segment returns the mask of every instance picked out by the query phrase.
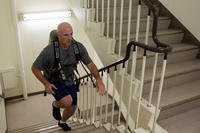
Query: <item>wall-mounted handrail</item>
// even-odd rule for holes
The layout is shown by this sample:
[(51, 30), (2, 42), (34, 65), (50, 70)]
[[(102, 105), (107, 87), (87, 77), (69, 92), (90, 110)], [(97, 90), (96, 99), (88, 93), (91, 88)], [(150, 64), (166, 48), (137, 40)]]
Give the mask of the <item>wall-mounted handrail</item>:
[[(110, 69), (111, 68), (123, 63), (124, 66), (125, 64), (125, 63), (130, 57), (131, 48), (132, 46), (135, 47), (137, 46), (142, 48), (146, 50), (147, 51), (149, 51), (159, 53), (164, 53), (165, 55), (169, 52), (170, 52), (171, 49), (168, 47), (157, 47), (149, 46), (145, 44), (138, 42), (133, 41), (129, 42), (129, 43), (126, 48), (126, 53), (125, 57), (121, 60), (113, 63), (100, 69), (99, 68), (99, 72), (105, 71)], [(80, 77), (79, 80), (81, 80), (88, 77), (89, 76), (91, 76), (91, 74), (87, 74), (87, 75)]]

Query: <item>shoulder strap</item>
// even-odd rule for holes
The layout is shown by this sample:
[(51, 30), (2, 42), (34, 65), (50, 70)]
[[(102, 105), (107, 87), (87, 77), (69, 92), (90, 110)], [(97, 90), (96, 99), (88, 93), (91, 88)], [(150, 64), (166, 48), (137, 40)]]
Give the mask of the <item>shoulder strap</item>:
[(55, 61), (54, 65), (57, 70), (58, 70), (61, 77), (64, 82), (66, 79), (66, 77), (61, 65), (60, 60), (60, 52), (59, 45), (58, 41), (53, 41), (54, 53)]
[(60, 54), (59, 45), (58, 41), (53, 41), (54, 53), (55, 62), (54, 65), (57, 66), (59, 65), (60, 61)]
[[(73, 42), (74, 46), (73, 44), (74, 52), (75, 56), (77, 61), (80, 62), (83, 68), (88, 75), (89, 75), (89, 73), (84, 66), (81, 60), (80, 50), (78, 44), (78, 42), (77, 41), (73, 39)], [(94, 83), (92, 76), (91, 75), (89, 76), (92, 82), (94, 87), (96, 87), (96, 85)], [(76, 67), (75, 72), (76, 72), (75, 74), (77, 77), (76, 73), (77, 73), (80, 77), (80, 75)]]
[(78, 42), (77, 41), (73, 39), (73, 46), (75, 57), (77, 61), (77, 62), (81, 60), (80, 50), (78, 44)]

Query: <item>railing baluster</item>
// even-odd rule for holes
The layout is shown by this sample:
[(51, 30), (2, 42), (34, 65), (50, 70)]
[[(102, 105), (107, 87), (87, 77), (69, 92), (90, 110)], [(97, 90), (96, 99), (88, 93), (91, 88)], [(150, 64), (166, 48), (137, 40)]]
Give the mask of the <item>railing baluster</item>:
[(96, 22), (99, 22), (99, 0), (96, 0)]
[(154, 115), (154, 119), (152, 132), (155, 133), (155, 126), (157, 118), (159, 111), (160, 102), (162, 91), (164, 79), (166, 67), (167, 61), (167, 53), (165, 53), (162, 67), (161, 75), (159, 87), (158, 96), (156, 107), (155, 114)]
[[(130, 41), (130, 34), (131, 26), (131, 22), (132, 8), (132, 0), (129, 0), (129, 9), (128, 22), (127, 35), (127, 46)], [(127, 72), (128, 71), (128, 67), (125, 67), (125, 71)], [(126, 66), (128, 66), (129, 60), (128, 60), (126, 64)]]
[(121, 69), (122, 73), (121, 82), (120, 93), (120, 97), (119, 108), (118, 121), (118, 125), (122, 124), (121, 123), (121, 114), (122, 108), (121, 110), (122, 106), (122, 99), (123, 95), (124, 83), (125, 77), (124, 79), (125, 75), (125, 63), (123, 63), (122, 70)]
[(141, 81), (139, 91), (138, 105), (136, 117), (136, 124), (135, 128), (138, 128), (139, 116), (141, 105), (142, 95), (144, 82), (144, 78), (146, 63), (146, 50), (145, 48), (144, 52), (142, 66), (141, 76), (140, 83)]
[(94, 0), (92, 0), (92, 10), (94, 7)]
[(124, 0), (121, 0), (121, 4), (120, 15), (120, 27), (119, 38), (119, 42), (118, 55), (120, 58), (121, 54), (121, 49), (122, 45), (121, 47), (122, 43), (121, 45), (122, 41), (122, 31), (123, 17), (124, 4)]
[(109, 27), (110, 23), (110, 0), (107, 0), (107, 25), (106, 23), (107, 27), (106, 34), (107, 39), (109, 36), (109, 29), (110, 25)]
[(101, 34), (103, 37), (104, 33), (104, 25), (103, 27), (104, 19), (104, 0), (102, 0), (102, 13), (101, 17), (102, 15), (101, 19), (102, 25), (101, 24), (102, 29), (101, 30)]
[(81, 87), (79, 92), (80, 94), (80, 120), (79, 118), (80, 121), (78, 122), (82, 123), (83, 121), (82, 122), (83, 118), (83, 97), (84, 99), (83, 94), (83, 90), (82, 86), (83, 88), (83, 83), (81, 83)]
[(90, 8), (90, 0), (87, 0), (87, 7)]
[(88, 77), (86, 81), (87, 81), (87, 82), (86, 86), (87, 84), (86, 90), (87, 94), (86, 92), (87, 96), (87, 98), (86, 111), (86, 118), (87, 124), (89, 124), (88, 120), (89, 110), (89, 96), (88, 95), (91, 93), (89, 91), (90, 87)]
[(116, 31), (116, 8), (117, 4), (116, 0), (114, 0), (114, 4), (113, 17), (113, 39), (115, 39)]
[(130, 34), (131, 26), (131, 22), (132, 8), (132, 0), (129, 0), (129, 9), (128, 22), (127, 35), (127, 45), (130, 41)]
[(148, 10), (147, 20), (146, 29), (145, 40), (145, 44), (148, 44), (149, 33), (150, 27), (150, 18), (151, 20), (150, 14), (151, 16), (151, 12), (152, 11)]
[(114, 113), (115, 99), (115, 92), (116, 84), (117, 70), (117, 66), (115, 66), (114, 72), (114, 76), (113, 79), (114, 77), (113, 82), (113, 87), (112, 100), (112, 106), (111, 119), (111, 128), (114, 129)]
[[(100, 94), (100, 115), (99, 126), (102, 126), (102, 96)], [(101, 74), (101, 79), (103, 79), (103, 70)]]
[(87, 0), (84, 0), (85, 13), (85, 31), (87, 31), (87, 18), (88, 20), (87, 8), (88, 4), (87, 6)]
[[(92, 85), (91, 86), (91, 114), (92, 118), (91, 119), (91, 123), (94, 123), (95, 119), (95, 107), (93, 106), (95, 105), (94, 101), (95, 103), (94, 98), (95, 89), (93, 85)], [(91, 80), (91, 85), (92, 83), (92, 82)]]
[(106, 81), (107, 79), (106, 84), (106, 90), (107, 88), (106, 97), (106, 105), (105, 112), (106, 110), (105, 115), (105, 123), (107, 123), (108, 117), (108, 96), (109, 82), (109, 68), (107, 71)]
[(129, 131), (128, 130), (129, 118), (130, 108), (133, 92), (133, 81), (135, 77), (135, 70), (136, 64), (135, 66), (136, 62), (135, 60), (137, 59), (133, 56), (136, 56), (136, 52), (135, 45), (133, 51), (132, 59), (134, 59), (132, 62), (131, 68), (131, 72), (130, 85), (129, 89), (128, 104), (126, 117), (125, 132)]
[(85, 120), (85, 109), (86, 101), (85, 103), (86, 99), (85, 92), (86, 91), (85, 86), (85, 81), (83, 81), (83, 89), (82, 87), (83, 91), (82, 90), (83, 95), (82, 93), (83, 99), (83, 109), (82, 107), (83, 111), (83, 115), (82, 115), (84, 122)]
[[(96, 94), (97, 96), (96, 90), (94, 90), (94, 123), (96, 120), (97, 109), (96, 102)], [(97, 88), (93, 88), (95, 89)]]
[(151, 83), (150, 93), (149, 98), (148, 104), (150, 107), (151, 104), (153, 92), (154, 85), (155, 81), (155, 77), (157, 68), (158, 54), (159, 53), (155, 53), (155, 58), (154, 62), (153, 71)]
[(139, 0), (139, 2), (137, 12), (137, 17), (136, 30), (136, 34), (135, 41), (138, 42), (139, 36), (140, 20), (141, 12), (141, 0)]

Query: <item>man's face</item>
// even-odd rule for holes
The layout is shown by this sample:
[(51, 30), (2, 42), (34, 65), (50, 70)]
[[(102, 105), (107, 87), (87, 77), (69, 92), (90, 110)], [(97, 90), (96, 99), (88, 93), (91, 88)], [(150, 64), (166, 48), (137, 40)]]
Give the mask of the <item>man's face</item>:
[(66, 27), (64, 28), (58, 33), (59, 43), (64, 46), (69, 46), (71, 43), (72, 39), (73, 31), (71, 27)]

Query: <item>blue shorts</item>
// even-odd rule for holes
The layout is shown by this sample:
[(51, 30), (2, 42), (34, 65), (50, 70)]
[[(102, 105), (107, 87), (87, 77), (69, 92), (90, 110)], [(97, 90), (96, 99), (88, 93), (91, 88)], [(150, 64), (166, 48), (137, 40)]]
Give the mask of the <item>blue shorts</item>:
[(56, 86), (57, 90), (54, 90), (55, 94), (52, 94), (57, 101), (61, 100), (63, 97), (70, 95), (72, 98), (72, 105), (77, 105), (77, 89), (76, 85), (72, 84), (74, 85), (68, 86), (62, 83), (56, 83), (58, 84), (53, 84)]

